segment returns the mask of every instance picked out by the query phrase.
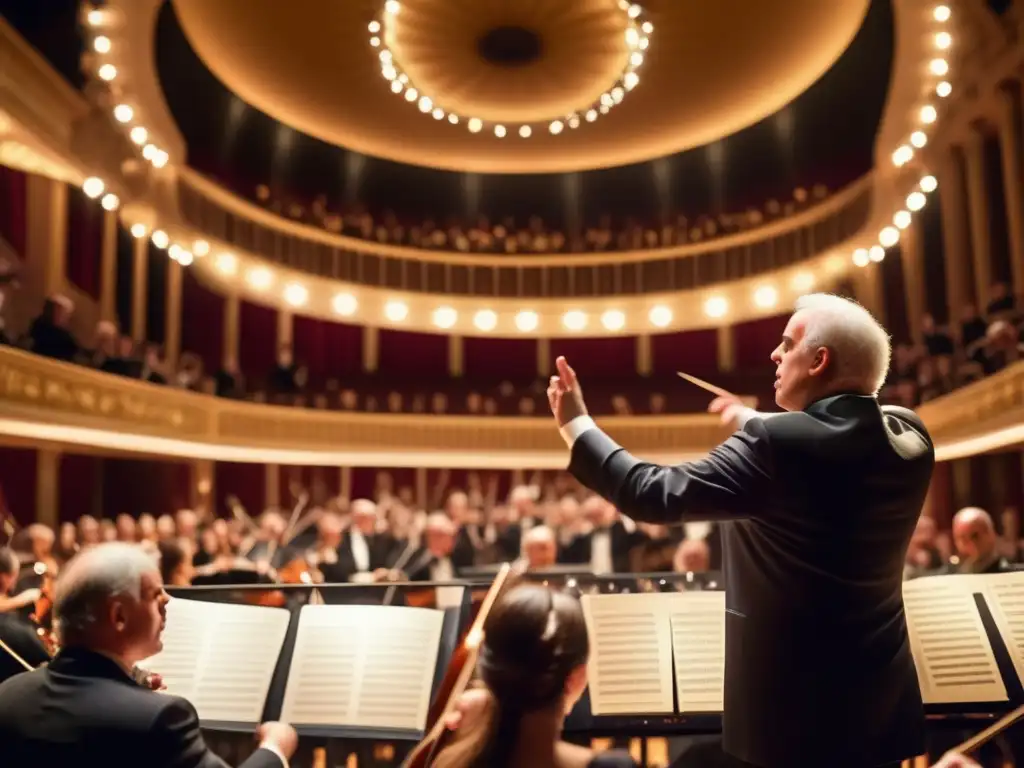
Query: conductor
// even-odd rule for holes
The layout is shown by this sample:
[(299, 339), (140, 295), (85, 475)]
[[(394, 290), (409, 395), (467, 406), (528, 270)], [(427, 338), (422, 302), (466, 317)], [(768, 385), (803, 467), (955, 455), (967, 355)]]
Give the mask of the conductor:
[(735, 760), (764, 768), (867, 767), (894, 764), (925, 752), (923, 703), (908, 638), (901, 588), (905, 553), (924, 502), (934, 463), (934, 448), (921, 420), (909, 409), (879, 405), (876, 396), (886, 376), (891, 352), (888, 334), (862, 306), (834, 295), (816, 294), (801, 298), (771, 359), (776, 365), (775, 400), (785, 413), (759, 414), (732, 398), (719, 397), (709, 406), (738, 430), (702, 460), (664, 467), (638, 460), (597, 427), (587, 411), (577, 375), (562, 357), (547, 391), (552, 411), (571, 452), (570, 473), (639, 522), (666, 523), (699, 520), (729, 521), (722, 526), (726, 596), (726, 635), (723, 749)]

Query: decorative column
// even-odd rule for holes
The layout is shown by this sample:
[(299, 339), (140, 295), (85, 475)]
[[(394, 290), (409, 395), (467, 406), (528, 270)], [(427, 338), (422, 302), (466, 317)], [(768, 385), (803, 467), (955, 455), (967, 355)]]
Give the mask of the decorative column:
[(177, 367), (181, 351), (182, 301), (182, 283), (184, 266), (169, 258), (167, 275), (165, 317), (165, 358), (169, 367), (173, 369)]
[(652, 373), (653, 365), (652, 346), (650, 334), (642, 334), (637, 337), (636, 342), (636, 372), (642, 376), (648, 376)]
[(855, 270), (853, 274), (854, 292), (857, 301), (875, 317), (882, 325), (886, 324), (884, 297), (881, 281), (882, 275), (881, 265), (877, 263), (872, 263), (865, 267)]
[(464, 356), (463, 337), (455, 335), (450, 335), (447, 339), (448, 373), (452, 377), (460, 377), (463, 375), (464, 363)]
[(971, 272), (968, 257), (970, 248), (966, 209), (966, 195), (964, 191), (962, 169), (955, 147), (946, 155), (937, 175), (939, 182), (944, 248), (945, 276), (949, 321), (953, 324), (959, 323), (964, 305), (974, 301), (971, 285)]
[(339, 496), (343, 499), (347, 501), (351, 500), (352, 474), (352, 470), (350, 466), (344, 466), (339, 468), (340, 475), (339, 480)]
[(117, 289), (117, 257), (118, 235), (118, 214), (113, 211), (104, 211), (103, 226), (101, 246), (100, 283), (100, 306), (101, 318), (106, 321), (115, 321), (117, 317), (116, 305)]
[(537, 339), (536, 354), (537, 352), (537, 373), (539, 377), (546, 380), (553, 373), (551, 355), (550, 340), (546, 338)]
[(276, 342), (276, 349), (279, 350), (283, 348), (292, 346), (294, 334), (292, 313), (285, 310), (278, 310), (277, 315)]
[(1002, 165), (1002, 173), (1006, 211), (1013, 289), (1013, 296), (1024, 296), (1024, 176), (1021, 165), (1022, 161), (1021, 138), (1017, 128), (1018, 118), (1016, 100), (1012, 92), (1004, 88), (998, 91), (999, 100), (998, 125)]
[(191, 508), (197, 511), (202, 519), (211, 519), (215, 517), (214, 486), (214, 462), (209, 460), (196, 460), (191, 463), (190, 470), (190, 476), (191, 484), (189, 501)]
[(222, 353), (222, 367), (229, 368), (238, 365), (240, 329), (240, 299), (237, 293), (231, 292), (225, 298)]
[(955, 515), (957, 511), (972, 503), (972, 483), (970, 458), (955, 460), (951, 462), (952, 486), (953, 503), (952, 514)]
[(735, 368), (735, 334), (733, 326), (729, 325), (722, 325), (717, 328), (717, 352), (718, 370), (725, 372), (733, 371)]
[(927, 310), (923, 247), (921, 226), (919, 220), (902, 232), (900, 254), (902, 265), (907, 317), (911, 338), (916, 345), (923, 342), (922, 318)]
[(379, 364), (379, 331), (376, 327), (370, 326), (363, 326), (362, 351), (363, 372), (370, 373), (376, 372)]
[(428, 493), (429, 493), (427, 469), (421, 466), (416, 468), (415, 473), (415, 497), (417, 506), (421, 509), (426, 509), (428, 502)]
[(59, 471), (61, 454), (59, 450), (50, 448), (40, 448), (37, 454), (36, 483), (36, 522), (43, 523), (55, 531), (58, 527), (59, 495)]
[(148, 268), (148, 259), (149, 241), (148, 237), (136, 238), (133, 245), (132, 320), (131, 335), (134, 341), (141, 342), (145, 340), (147, 335)]
[(39, 175), (29, 175), (27, 183), (26, 218), (27, 231), (25, 258), (31, 268), (39, 270), (40, 283), (43, 296), (49, 296), (61, 291), (65, 286), (66, 241), (68, 210), (68, 196), (66, 184)]
[(268, 509), (280, 507), (280, 466), (276, 464), (267, 464), (265, 467), (265, 489), (264, 508)]
[(986, 185), (986, 178), (984, 150), (984, 136), (975, 128), (971, 132), (965, 148), (966, 171), (974, 278), (974, 302), (979, 313), (984, 312), (990, 298), (992, 279), (991, 240), (988, 193)]

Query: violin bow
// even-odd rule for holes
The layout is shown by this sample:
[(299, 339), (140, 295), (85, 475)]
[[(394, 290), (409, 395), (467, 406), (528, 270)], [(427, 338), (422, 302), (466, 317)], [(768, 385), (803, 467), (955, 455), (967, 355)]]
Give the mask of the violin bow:
[(976, 750), (981, 746), (1020, 720), (1024, 717), (1024, 704), (1015, 709), (987, 728), (956, 746), (950, 751), (961, 754), (967, 754)]
[(35, 669), (17, 653), (11, 648), (0, 638), (0, 650), (2, 650), (6, 653), (27, 671), (32, 671)]

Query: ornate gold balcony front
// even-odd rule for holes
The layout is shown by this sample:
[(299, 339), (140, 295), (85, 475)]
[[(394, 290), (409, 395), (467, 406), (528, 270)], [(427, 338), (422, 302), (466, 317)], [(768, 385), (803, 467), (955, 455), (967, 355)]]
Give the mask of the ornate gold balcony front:
[[(11, 442), (50, 443), (85, 452), (125, 452), (172, 457), (260, 463), (337, 466), (497, 468), (562, 468), (567, 462), (567, 451), (549, 418), (433, 416), (348, 413), (237, 402), (140, 382), (42, 358), (17, 350), (0, 347), (0, 437)], [(950, 459), (1024, 442), (1024, 362), (919, 409), (937, 443), (940, 459)], [(697, 414), (649, 417), (607, 417), (600, 425), (635, 454), (665, 464), (700, 457), (729, 434), (712, 415)]]

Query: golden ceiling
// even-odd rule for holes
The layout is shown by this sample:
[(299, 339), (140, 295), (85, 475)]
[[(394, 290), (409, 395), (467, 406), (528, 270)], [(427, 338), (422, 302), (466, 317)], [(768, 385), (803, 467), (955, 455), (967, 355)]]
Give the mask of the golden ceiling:
[[(642, 16), (654, 25), (637, 86), (605, 116), (555, 136), (546, 131), (547, 122), (589, 105), (613, 86), (627, 59), (624, 12), (614, 0), (402, 0), (386, 41), (413, 83), (436, 104), (467, 118), (534, 124), (531, 138), (521, 138), (512, 130), (502, 139), (491, 130), (469, 133), (465, 119), (458, 125), (435, 119), (389, 89), (367, 26), (382, 15), (385, 0), (247, 0), (242, 11), (237, 0), (172, 0), (182, 27), (195, 51), (216, 76), (245, 101), (290, 126), (341, 147), (401, 162), (454, 170), (515, 173), (583, 170), (644, 161), (716, 140), (775, 112), (808, 88), (845, 50), (864, 19), (870, 0), (648, 0)], [(514, 66), (491, 63), (480, 54), (480, 39), (501, 27), (528, 30), (539, 44), (535, 58)]]

